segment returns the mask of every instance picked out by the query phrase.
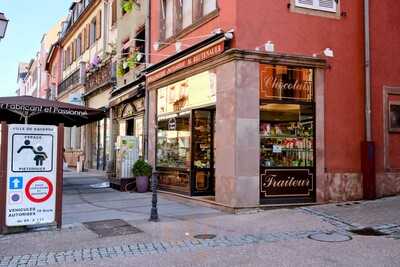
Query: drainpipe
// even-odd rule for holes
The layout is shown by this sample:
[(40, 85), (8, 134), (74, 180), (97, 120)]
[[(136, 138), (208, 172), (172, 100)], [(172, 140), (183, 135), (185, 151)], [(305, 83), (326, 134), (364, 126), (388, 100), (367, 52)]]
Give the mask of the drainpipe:
[[(145, 64), (148, 64), (150, 61), (150, 53), (151, 49), (150, 32), (151, 27), (150, 23), (151, 1), (149, 0), (147, 1), (146, 2), (146, 12), (145, 33)], [(144, 127), (145, 131), (144, 142), (145, 142), (144, 147), (144, 157), (147, 161), (148, 159), (148, 153), (149, 123), (149, 95), (147, 85), (147, 81), (145, 81), (145, 110)]]
[(364, 0), (364, 32), (365, 54), (365, 141), (362, 142), (361, 149), (361, 163), (363, 178), (363, 199), (376, 199), (376, 184), (375, 161), (375, 147), (372, 138), (371, 113), (371, 72), (370, 63), (371, 59), (370, 52), (371, 54), (370, 45), (370, 0)]

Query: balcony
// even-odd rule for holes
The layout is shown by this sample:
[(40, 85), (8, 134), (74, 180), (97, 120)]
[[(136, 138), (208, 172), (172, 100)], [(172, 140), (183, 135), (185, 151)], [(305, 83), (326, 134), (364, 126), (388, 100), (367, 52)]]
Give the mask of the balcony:
[(60, 83), (58, 90), (58, 95), (60, 95), (64, 92), (76, 86), (77, 85), (82, 84), (81, 74), (81, 70), (79, 69), (78, 69)]
[(105, 86), (112, 84), (115, 80), (115, 71), (113, 71), (113, 65), (111, 61), (112, 60), (107, 61), (96, 68), (91, 70), (87, 73), (85, 86), (86, 90), (86, 93), (90, 93)]

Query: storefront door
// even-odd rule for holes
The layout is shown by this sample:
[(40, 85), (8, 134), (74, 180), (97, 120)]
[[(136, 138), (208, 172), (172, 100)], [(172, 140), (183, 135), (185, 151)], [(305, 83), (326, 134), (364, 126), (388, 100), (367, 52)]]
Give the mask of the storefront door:
[(192, 195), (214, 195), (215, 191), (214, 148), (214, 123), (215, 111), (213, 110), (199, 109), (192, 111), (192, 180), (191, 184), (192, 190)]

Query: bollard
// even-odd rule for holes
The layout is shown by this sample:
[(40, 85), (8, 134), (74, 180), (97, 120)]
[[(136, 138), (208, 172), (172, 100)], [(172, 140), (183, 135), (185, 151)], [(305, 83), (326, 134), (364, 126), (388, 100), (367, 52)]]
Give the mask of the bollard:
[(153, 172), (152, 179), (152, 204), (151, 213), (149, 221), (155, 222), (159, 221), (157, 206), (157, 186), (158, 174), (155, 172)]

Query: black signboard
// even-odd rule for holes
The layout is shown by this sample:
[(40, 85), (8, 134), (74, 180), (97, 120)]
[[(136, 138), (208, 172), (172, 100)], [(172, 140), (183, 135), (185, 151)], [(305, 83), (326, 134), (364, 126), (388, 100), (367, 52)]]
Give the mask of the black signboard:
[[(285, 203), (294, 202), (309, 202), (314, 201), (315, 195), (315, 180), (313, 168), (297, 169), (298, 168), (290, 169), (274, 169), (260, 168), (260, 195), (261, 203), (265, 204), (270, 203), (287, 202)], [(283, 201), (282, 198), (287, 198), (287, 201)]]

